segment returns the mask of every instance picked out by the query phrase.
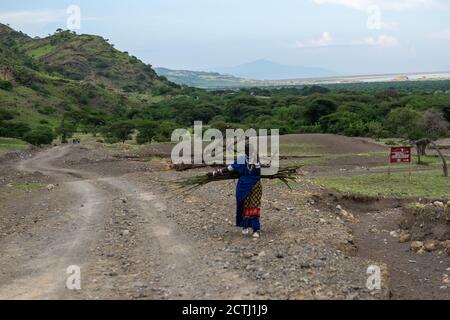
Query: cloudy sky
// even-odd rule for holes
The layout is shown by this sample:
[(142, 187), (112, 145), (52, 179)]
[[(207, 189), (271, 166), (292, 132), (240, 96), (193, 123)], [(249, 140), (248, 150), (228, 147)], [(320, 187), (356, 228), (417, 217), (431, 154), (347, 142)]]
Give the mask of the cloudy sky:
[(450, 70), (450, 0), (127, 0), (82, 0), (78, 1), (52, 0), (16, 0), (0, 2), (0, 21), (33, 36), (44, 36), (60, 28), (67, 29), (67, 22), (72, 16), (66, 9), (72, 5), (79, 6), (81, 15), (81, 28), (78, 33), (98, 34), (107, 38), (119, 48), (137, 56), (146, 62), (156, 66), (197, 70), (212, 70), (217, 67), (228, 67), (260, 59), (266, 59), (285, 64), (327, 68), (343, 74), (385, 73)]

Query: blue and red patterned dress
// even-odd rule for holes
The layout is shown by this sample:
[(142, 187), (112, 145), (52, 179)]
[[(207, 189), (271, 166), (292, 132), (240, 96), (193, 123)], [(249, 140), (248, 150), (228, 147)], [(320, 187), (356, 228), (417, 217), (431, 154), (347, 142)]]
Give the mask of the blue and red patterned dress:
[(236, 217), (236, 226), (241, 227), (245, 229), (252, 228), (254, 232), (260, 231), (261, 228), (260, 221), (262, 190), (261, 177), (259, 168), (261, 168), (260, 164), (249, 164), (246, 158), (244, 162), (242, 158), (241, 159), (228, 167), (229, 170), (239, 174), (239, 178), (236, 189), (236, 200), (237, 204)]

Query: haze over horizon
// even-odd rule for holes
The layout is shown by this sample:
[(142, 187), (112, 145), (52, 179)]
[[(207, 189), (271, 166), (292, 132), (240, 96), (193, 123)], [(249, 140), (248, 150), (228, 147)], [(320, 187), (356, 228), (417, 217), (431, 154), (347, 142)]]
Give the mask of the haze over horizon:
[(120, 50), (127, 51), (153, 66), (187, 70), (218, 71), (263, 59), (283, 65), (328, 70), (340, 75), (403, 73), (450, 70), (450, 5), (444, 0), (307, 0), (299, 2), (294, 0), (274, 1), (249, 0), (243, 3), (237, 0), (198, 1), (174, 0), (170, 1), (154, 0), (150, 1), (134, 0), (124, 5), (122, 1), (67, 1), (45, 0), (37, 2), (18, 0), (14, 2), (0, 4), (0, 22), (5, 23), (32, 36), (45, 36), (59, 28), (66, 29), (68, 15), (66, 11), (69, 5), (78, 5), (81, 10), (81, 28), (77, 33), (96, 34), (107, 38)]

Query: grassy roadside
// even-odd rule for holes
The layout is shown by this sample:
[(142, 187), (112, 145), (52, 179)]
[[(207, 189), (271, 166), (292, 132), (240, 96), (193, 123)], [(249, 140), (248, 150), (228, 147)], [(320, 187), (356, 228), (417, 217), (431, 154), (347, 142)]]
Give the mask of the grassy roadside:
[(26, 191), (30, 191), (44, 188), (44, 185), (40, 183), (17, 183), (19, 184), (14, 184), (13, 187), (17, 190)]
[(450, 199), (450, 178), (445, 178), (440, 170), (431, 170), (424, 172), (415, 172), (410, 180), (408, 173), (396, 173), (391, 175), (390, 178), (385, 174), (375, 174), (352, 176), (340, 176), (315, 178), (314, 181), (319, 184), (342, 193), (348, 193), (366, 196), (381, 196), (401, 198), (408, 197), (425, 197), (445, 199)]
[(20, 150), (24, 150), (28, 148), (28, 144), (25, 142), (21, 140), (9, 138), (1, 138), (0, 136), (0, 154), (6, 153), (8, 152)]

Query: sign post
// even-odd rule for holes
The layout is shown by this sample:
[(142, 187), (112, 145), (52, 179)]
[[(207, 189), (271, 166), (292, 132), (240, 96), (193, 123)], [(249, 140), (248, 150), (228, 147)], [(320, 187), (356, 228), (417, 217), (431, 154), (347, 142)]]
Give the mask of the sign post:
[(394, 164), (408, 163), (409, 165), (409, 175), (411, 179), (412, 173), (412, 148), (410, 147), (392, 147), (390, 148), (388, 173), (389, 177), (391, 173), (391, 165)]

